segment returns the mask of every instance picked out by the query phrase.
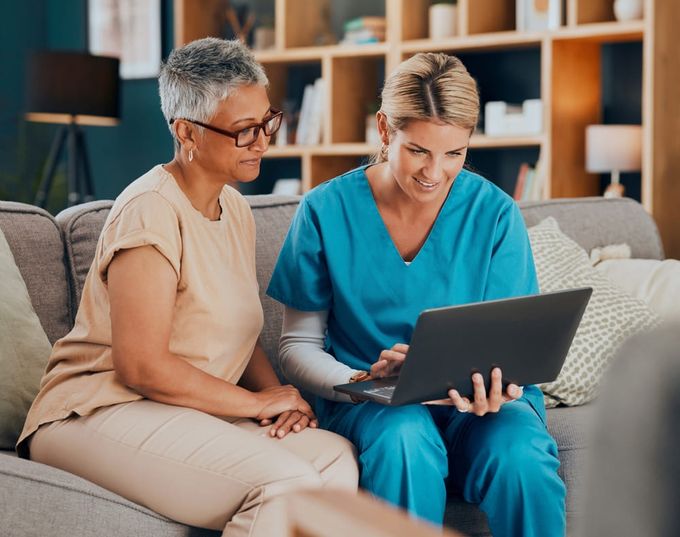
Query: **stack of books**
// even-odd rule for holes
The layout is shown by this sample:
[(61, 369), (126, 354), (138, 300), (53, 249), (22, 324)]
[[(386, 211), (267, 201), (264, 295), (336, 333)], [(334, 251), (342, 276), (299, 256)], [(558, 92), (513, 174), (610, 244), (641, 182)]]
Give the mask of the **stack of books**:
[(375, 43), (385, 41), (386, 23), (385, 17), (371, 16), (364, 16), (347, 21), (344, 25), (345, 34), (340, 44), (345, 45)]
[(544, 197), (545, 175), (540, 159), (533, 167), (524, 162), (520, 167), (518, 174), (513, 197), (515, 201), (541, 201)]
[(324, 110), (325, 102), (325, 82), (322, 78), (318, 78), (313, 84), (309, 84), (305, 87), (298, 121), (295, 139), (295, 144), (306, 145), (315, 145), (321, 143), (322, 139)]

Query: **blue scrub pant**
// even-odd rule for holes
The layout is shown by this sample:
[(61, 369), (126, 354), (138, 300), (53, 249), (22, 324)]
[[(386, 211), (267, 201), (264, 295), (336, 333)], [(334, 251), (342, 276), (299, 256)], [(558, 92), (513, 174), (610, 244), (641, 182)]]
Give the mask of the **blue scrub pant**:
[(447, 488), (462, 495), (465, 500), (478, 505), (486, 513), (492, 535), (508, 537), (563, 537), (566, 533), (565, 486), (557, 473), (559, 463), (556, 443), (547, 431), (542, 393), (536, 386), (527, 386), (523, 397), (517, 401), (503, 405), (500, 412), (481, 417), (459, 412), (451, 407), (415, 405), (388, 407), (370, 402), (355, 405), (322, 401), (317, 410), (322, 426), (349, 439), (358, 449), (361, 474), (360, 486), (377, 496), (406, 509), (413, 515), (441, 525), (443, 521)]

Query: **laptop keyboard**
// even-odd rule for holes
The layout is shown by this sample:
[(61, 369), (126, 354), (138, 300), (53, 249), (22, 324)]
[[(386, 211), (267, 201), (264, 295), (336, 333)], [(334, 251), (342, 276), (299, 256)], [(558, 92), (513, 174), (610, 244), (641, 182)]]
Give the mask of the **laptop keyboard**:
[(391, 399), (395, 390), (396, 386), (387, 386), (385, 387), (381, 387), (369, 389), (365, 390), (364, 393), (373, 395), (374, 396), (387, 399)]

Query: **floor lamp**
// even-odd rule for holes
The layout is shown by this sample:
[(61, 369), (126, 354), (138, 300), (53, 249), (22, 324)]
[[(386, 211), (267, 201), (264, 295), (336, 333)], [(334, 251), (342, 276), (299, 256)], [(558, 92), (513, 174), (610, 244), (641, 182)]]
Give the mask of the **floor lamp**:
[(119, 60), (115, 58), (101, 57), (79, 52), (68, 52), (42, 51), (33, 54), (29, 61), (27, 73), (27, 108), (26, 119), (31, 121), (62, 124), (52, 143), (35, 199), (35, 205), (44, 207), (53, 182), (57, 166), (65, 152), (67, 169), (68, 207), (95, 198), (88, 157), (81, 125), (113, 126), (119, 123)]

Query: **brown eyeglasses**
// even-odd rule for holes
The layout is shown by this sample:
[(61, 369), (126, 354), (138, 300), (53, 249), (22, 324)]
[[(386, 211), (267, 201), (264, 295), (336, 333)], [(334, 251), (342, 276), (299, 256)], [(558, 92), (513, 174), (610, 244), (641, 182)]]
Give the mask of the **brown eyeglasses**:
[(246, 147), (251, 145), (257, 141), (261, 128), (266, 136), (271, 136), (279, 130), (284, 112), (273, 109), (270, 111), (272, 115), (261, 122), (250, 126), (235, 132), (222, 129), (217, 127), (187, 118), (172, 118), (169, 122), (171, 126), (176, 120), (184, 120), (222, 135), (234, 138), (236, 147)]

